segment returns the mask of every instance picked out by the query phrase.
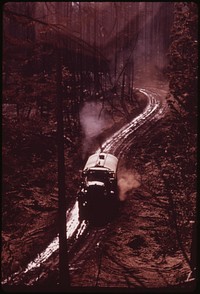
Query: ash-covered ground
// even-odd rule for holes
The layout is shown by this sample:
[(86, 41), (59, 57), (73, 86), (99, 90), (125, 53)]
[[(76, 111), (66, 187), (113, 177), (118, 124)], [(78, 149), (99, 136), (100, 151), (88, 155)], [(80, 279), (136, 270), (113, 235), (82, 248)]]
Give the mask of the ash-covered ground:
[[(196, 159), (196, 140), (195, 133), (190, 132), (188, 138), (187, 127), (173, 121), (169, 113), (146, 132), (142, 127), (130, 149), (124, 153), (120, 161), (119, 172), (124, 173), (124, 181), (135, 181), (135, 185), (128, 188), (124, 192), (124, 198), (121, 204), (118, 217), (110, 225), (109, 232), (104, 238), (98, 249), (92, 251), (84, 264), (70, 276), (71, 287), (84, 290), (88, 287), (116, 289), (127, 288), (144, 290), (149, 288), (166, 289), (176, 285), (183, 285), (190, 271), (190, 267), (188, 262), (191, 258), (192, 232), (192, 223), (195, 219), (196, 201), (196, 171), (195, 167)], [(28, 175), (31, 179), (23, 185), (16, 180), (16, 191), (7, 191), (7, 201), (3, 202), (2, 251), (2, 277), (6, 277), (23, 267), (45, 248), (57, 233), (57, 188), (51, 184), (45, 185), (38, 182), (39, 174), (44, 181), (46, 171), (54, 173), (56, 169), (55, 160), (51, 159), (41, 166), (37, 162), (31, 166), (27, 163), (20, 167), (16, 174), (22, 173), (18, 179), (23, 179)], [(83, 166), (85, 158), (80, 158), (81, 147), (73, 150), (67, 147), (67, 169), (66, 176), (69, 180), (66, 193), (74, 196), (78, 187), (79, 171)], [(124, 124), (127, 120), (121, 119), (117, 113), (111, 127), (101, 134), (101, 140)], [(11, 173), (7, 175), (7, 181), (14, 179)], [(46, 273), (45, 285), (48, 285), (48, 273)], [(21, 156), (21, 163), (28, 158)], [(138, 108), (134, 115), (138, 115)], [(98, 145), (98, 139), (94, 144)], [(37, 177), (33, 175), (37, 172)]]

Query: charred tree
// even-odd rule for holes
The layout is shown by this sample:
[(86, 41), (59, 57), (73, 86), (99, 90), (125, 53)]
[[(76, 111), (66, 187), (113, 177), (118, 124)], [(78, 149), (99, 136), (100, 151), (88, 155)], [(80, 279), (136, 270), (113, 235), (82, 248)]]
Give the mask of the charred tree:
[(197, 110), (197, 62), (198, 57), (197, 40), (197, 4), (193, 2), (181, 2), (179, 3), (174, 3), (175, 13), (173, 26), (171, 36), (171, 43), (169, 53), (169, 65), (168, 69), (169, 85), (171, 95), (167, 99), (169, 106), (173, 112), (184, 120), (187, 121), (196, 128)]
[(58, 167), (58, 202), (59, 224), (59, 279), (60, 287), (64, 289), (70, 286), (70, 280), (68, 264), (67, 238), (66, 231), (66, 199), (65, 195), (66, 191), (65, 184), (65, 166), (64, 147), (64, 143), (63, 120), (63, 104), (62, 81), (62, 71), (60, 53), (58, 49), (56, 51), (56, 62), (57, 60), (56, 69), (56, 73), (57, 95), (57, 145)]

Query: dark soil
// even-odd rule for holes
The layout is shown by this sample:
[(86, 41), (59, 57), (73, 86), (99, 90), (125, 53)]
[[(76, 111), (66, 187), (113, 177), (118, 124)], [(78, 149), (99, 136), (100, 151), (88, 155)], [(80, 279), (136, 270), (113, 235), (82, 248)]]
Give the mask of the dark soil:
[[(165, 289), (178, 285), (180, 290), (190, 271), (191, 259), (192, 231), (192, 224), (195, 219), (196, 201), (195, 144), (195, 134), (188, 145), (188, 137), (183, 134), (181, 139), (174, 135), (174, 126), (169, 115), (154, 126), (151, 132), (140, 138), (123, 157), (120, 162), (121, 166), (131, 172), (140, 183), (139, 187), (129, 190), (126, 194), (126, 200), (122, 203), (119, 217), (112, 224), (108, 236), (100, 249), (91, 258), (79, 272), (72, 276), (72, 286), (137, 288), (145, 290), (146, 288)], [(187, 148), (187, 156), (184, 155)], [(176, 128), (180, 127), (177, 123)]]
[[(126, 194), (126, 200), (121, 203), (120, 214), (112, 223), (108, 234), (98, 250), (91, 254), (84, 266), (71, 276), (71, 287), (157, 288), (168, 287), (179, 284), (185, 281), (190, 271), (189, 263), (191, 255), (192, 231), (192, 223), (195, 219), (196, 201), (196, 134), (185, 125), (175, 122), (169, 114), (161, 120), (146, 134), (138, 135), (138, 139), (120, 161), (120, 166), (131, 172), (139, 183), (139, 187), (130, 189)], [(19, 270), (35, 257), (37, 253), (44, 249), (57, 233), (57, 196), (55, 151), (50, 148), (52, 155), (45, 161), (34, 160), (33, 152), (31, 155), (31, 161), (23, 154), (13, 159), (18, 169), (14, 170), (9, 165), (9, 155), (3, 158), (4, 164), (4, 188), (2, 222), (2, 277), (4, 278)], [(67, 184), (66, 195), (69, 196), (69, 202), (74, 199), (78, 188), (79, 178), (79, 170), (83, 167), (84, 159), (80, 156), (82, 148), (76, 137), (74, 140), (75, 148), (71, 148), (70, 144), (66, 145), (66, 170)], [(115, 120), (108, 130), (101, 134), (101, 141), (127, 122), (126, 118), (121, 118), (116, 112)], [(98, 137), (92, 148), (98, 146)], [(136, 109), (133, 115), (137, 115), (140, 109)], [(139, 106), (144, 107), (144, 100)], [(11, 181), (15, 184), (10, 186)]]

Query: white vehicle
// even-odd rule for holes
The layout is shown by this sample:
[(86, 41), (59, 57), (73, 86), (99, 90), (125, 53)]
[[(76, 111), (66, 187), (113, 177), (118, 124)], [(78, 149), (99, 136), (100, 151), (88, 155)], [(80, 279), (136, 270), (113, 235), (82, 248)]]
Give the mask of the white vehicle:
[(82, 182), (78, 194), (79, 210), (79, 214), (80, 218), (88, 219), (96, 222), (106, 218), (109, 219), (113, 214), (115, 210), (118, 197), (117, 177), (117, 173), (118, 159), (114, 155), (107, 153), (95, 153), (89, 157), (82, 172)]

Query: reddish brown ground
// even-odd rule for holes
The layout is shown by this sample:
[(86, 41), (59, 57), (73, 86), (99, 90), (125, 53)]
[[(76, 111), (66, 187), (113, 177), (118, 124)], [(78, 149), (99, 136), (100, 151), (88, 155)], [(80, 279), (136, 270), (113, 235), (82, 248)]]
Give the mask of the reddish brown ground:
[[(122, 158), (120, 162), (120, 170), (125, 169), (134, 177), (138, 184), (126, 193), (126, 199), (121, 205), (119, 217), (111, 223), (110, 229), (99, 249), (91, 253), (90, 257), (80, 270), (71, 276), (71, 286), (76, 287), (120, 287), (133, 288), (138, 287), (151, 288), (167, 287), (184, 282), (190, 270), (184, 254), (190, 259), (192, 235), (192, 226), (190, 222), (194, 220), (196, 195), (196, 176), (195, 169), (196, 157), (195, 134), (188, 143), (187, 134), (176, 135), (182, 126), (172, 124), (171, 118), (167, 116), (156, 124), (151, 131), (145, 134), (139, 132), (137, 140)], [(16, 191), (7, 191), (6, 196), (10, 198), (6, 202), (3, 210), (2, 243), (2, 273), (3, 277), (18, 270), (24, 266), (48, 245), (57, 231), (57, 188), (51, 184), (43, 186), (38, 184), (30, 186), (30, 180), (28, 185), (16, 185)], [(67, 146), (67, 178), (72, 179), (68, 182), (67, 195), (75, 195), (78, 185), (79, 175), (78, 171), (83, 165), (84, 160), (80, 156), (79, 149), (71, 150)], [(52, 158), (42, 166), (32, 165), (33, 170), (27, 163), (22, 170), (19, 164), (19, 172), (24, 177), (28, 174), (32, 181), (37, 179), (41, 175), (45, 180), (45, 175), (51, 173), (56, 175), (56, 165)], [(6, 174), (7, 181), (14, 179), (10, 174)], [(180, 237), (181, 245), (177, 240), (177, 227)], [(116, 124), (117, 128), (126, 121)], [(176, 134), (172, 131), (177, 128)]]

